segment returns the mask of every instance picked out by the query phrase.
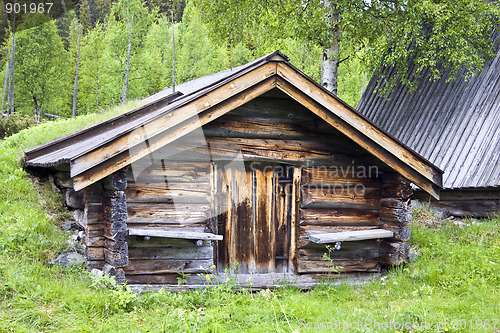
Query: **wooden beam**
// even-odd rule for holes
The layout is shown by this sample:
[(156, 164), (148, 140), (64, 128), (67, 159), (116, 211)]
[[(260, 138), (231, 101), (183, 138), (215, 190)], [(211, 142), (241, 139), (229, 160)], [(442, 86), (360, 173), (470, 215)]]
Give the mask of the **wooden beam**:
[[(439, 172), (435, 173), (435, 177), (434, 181), (430, 180), (418, 171), (409, 167), (407, 163), (396, 156), (372, 139), (367, 136), (365, 132), (354, 127), (338, 116), (329, 109), (316, 101), (302, 91), (283, 79), (277, 78), (277, 85), (278, 88), (323, 119), (383, 162), (402, 175), (413, 182), (435, 198), (439, 200), (439, 191), (442, 186), (441, 175)], [(393, 144), (399, 146), (402, 145), (394, 140)], [(412, 155), (411, 150), (406, 153)]]
[(394, 233), (390, 231), (382, 229), (373, 229), (371, 230), (365, 230), (342, 232), (313, 234), (309, 234), (309, 238), (312, 242), (320, 244), (348, 241), (355, 241), (373, 239), (385, 238), (389, 238), (393, 237)]
[(301, 180), (302, 174), (300, 168), (294, 168), (292, 179), (292, 192), (290, 212), (290, 258), (289, 260), (291, 271), (296, 272), (298, 241), (299, 234), (298, 230), (300, 214), (301, 190)]
[(307, 94), (310, 98), (324, 106), (342, 120), (367, 136), (380, 146), (411, 167), (436, 185), (442, 187), (442, 175), (437, 168), (411, 150), (407, 148), (359, 114), (351, 110), (334, 97), (324, 90), (317, 86), (317, 84), (306, 77), (287, 64), (277, 63), (277, 75), (290, 83)]
[[(238, 95), (227, 99), (216, 105), (213, 102), (222, 92), (217, 90), (208, 94), (202, 98), (175, 111), (192, 113), (194, 109), (198, 111), (187, 121), (175, 127), (171, 126), (176, 122), (170, 122), (166, 119), (160, 118), (166, 123), (160, 128), (163, 130), (169, 130), (168, 133), (149, 141), (149, 145), (134, 152), (126, 150), (109, 158), (109, 155), (105, 156), (97, 156), (96, 159), (86, 156), (82, 156), (80, 162), (86, 165), (82, 168), (74, 170), (80, 173), (74, 177), (74, 185), (75, 189), (81, 189), (130, 164), (151, 153), (173, 141), (213, 120), (218, 118), (237, 107), (276, 87), (276, 81), (272, 78), (268, 78), (251, 86), (246, 90), (242, 92), (236, 91), (232, 94), (240, 93)], [(140, 142), (144, 143), (145, 139), (145, 132), (150, 137), (159, 130), (150, 128), (149, 123), (147, 128), (141, 128), (141, 132), (136, 132), (140, 137)], [(205, 100), (206, 108), (201, 108), (198, 104)], [(222, 86), (223, 92), (228, 93), (227, 89), (234, 89)], [(269, 76), (270, 70), (268, 67), (268, 74), (260, 73), (265, 77)], [(132, 136), (126, 135), (124, 140), (128, 140)], [(251, 79), (251, 84), (255, 81)], [(73, 164), (72, 165), (72, 175), (73, 173)], [(169, 118), (167, 114), (165, 117)]]
[(397, 242), (383, 241), (381, 245), (380, 254), (380, 263), (385, 266), (396, 266), (405, 263), (409, 262), (410, 245), (406, 242)]
[(222, 240), (223, 236), (210, 233), (190, 232), (177, 231), (167, 230), (160, 230), (156, 228), (129, 228), (129, 236), (147, 236), (152, 237), (175, 238), (184, 239), (207, 240)]
[[(327, 273), (311, 274), (278, 273), (256, 274), (244, 274), (220, 273), (211, 276), (211, 280), (216, 284), (222, 284), (227, 283), (228, 279), (235, 282), (234, 289), (248, 288), (253, 291), (265, 289), (284, 287), (292, 285), (295, 287), (309, 289), (319, 284), (323, 284), (327, 281), (333, 285), (347, 284), (354, 285), (359, 285), (380, 277), (380, 275), (375, 273), (357, 272), (336, 274), (332, 274), (331, 266)], [(179, 285), (178, 280), (181, 276), (175, 273), (169, 273), (165, 274), (152, 274), (132, 275), (126, 276), (127, 282), (135, 292), (147, 292), (163, 290), (182, 291), (207, 288), (208, 286), (204, 275), (195, 275), (185, 276), (186, 284)]]
[(25, 151), (27, 164), (31, 160), (49, 153), (53, 151), (56, 151), (100, 135), (105, 131), (116, 128), (153, 112), (170, 104), (174, 100), (182, 95), (182, 93), (177, 92), (140, 106), (131, 110), (106, 120), (90, 126), (78, 131), (61, 137)]
[[(252, 91), (255, 86), (260, 86), (263, 81), (268, 82), (268, 78), (274, 76), (276, 72), (276, 65), (272, 64), (267, 64), (228, 83), (207, 93), (207, 94), (175, 109), (166, 113), (162, 116), (147, 123), (93, 151), (79, 157), (72, 161), (71, 166), (71, 175), (73, 177), (92, 167), (137, 145), (142, 144), (153, 137), (170, 129), (172, 129), (188, 120), (197, 120), (197, 116), (202, 112), (211, 109), (221, 103), (225, 102), (231, 97), (235, 97), (230, 104), (232, 109), (249, 101), (245, 97), (250, 93), (246, 90)], [(198, 126), (192, 127), (185, 133), (188, 133), (201, 125), (195, 121), (190, 121), (189, 124)], [(217, 118), (221, 115), (208, 116), (207, 122)], [(274, 80), (272, 80), (271, 87), (276, 86)], [(213, 111), (223, 111), (215, 107)], [(238, 105), (238, 101), (244, 102)]]

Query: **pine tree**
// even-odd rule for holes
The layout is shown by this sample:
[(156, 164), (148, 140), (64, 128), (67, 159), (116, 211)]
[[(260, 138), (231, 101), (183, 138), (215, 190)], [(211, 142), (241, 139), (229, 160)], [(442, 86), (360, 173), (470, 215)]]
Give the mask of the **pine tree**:
[(88, 0), (81, 0), (79, 4), (79, 19), (82, 25), (82, 32), (86, 34), (93, 26), (92, 15), (90, 6)]

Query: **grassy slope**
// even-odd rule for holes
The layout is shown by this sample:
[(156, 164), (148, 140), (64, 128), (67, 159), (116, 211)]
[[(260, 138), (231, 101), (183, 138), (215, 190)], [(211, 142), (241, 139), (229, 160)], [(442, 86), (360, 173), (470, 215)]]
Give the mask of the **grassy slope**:
[[(82, 267), (67, 269), (49, 266), (48, 262), (67, 246), (65, 240), (68, 235), (55, 226), (59, 221), (47, 215), (46, 211), (52, 212), (50, 216), (64, 215), (60, 197), (48, 186), (33, 182), (20, 167), (23, 150), (123, 111), (120, 107), (102, 115), (84, 116), (74, 120), (49, 123), (21, 132), (0, 143), (0, 332), (189, 332), (200, 331), (239, 332), (244, 331), (263, 332), (316, 331), (334, 332), (336, 320), (342, 323), (361, 323), (343, 331), (350, 332), (446, 332), (496, 332), (493, 328), (477, 328), (487, 325), (486, 318), (500, 333), (500, 323), (492, 320), (500, 318), (500, 218), (462, 228), (447, 224), (430, 226), (423, 223), (413, 223), (412, 243), (419, 249), (420, 256), (416, 262), (390, 272), (388, 276), (361, 287), (341, 286), (321, 286), (306, 292), (291, 288), (255, 293), (230, 291), (231, 281), (225, 286), (187, 293), (153, 293), (135, 297), (126, 292), (111, 288), (104, 288), (91, 280)], [(390, 321), (409, 322), (429, 322), (431, 328), (383, 329)], [(464, 330), (454, 330), (451, 325), (453, 319), (463, 319)], [(446, 320), (448, 324), (447, 331), (436, 326)], [(374, 326), (371, 321), (379, 322), (380, 327)]]

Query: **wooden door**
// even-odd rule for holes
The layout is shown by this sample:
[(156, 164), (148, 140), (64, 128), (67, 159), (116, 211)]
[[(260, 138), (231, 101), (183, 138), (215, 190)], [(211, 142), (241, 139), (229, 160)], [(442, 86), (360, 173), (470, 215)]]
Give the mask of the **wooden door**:
[(218, 271), (222, 272), (228, 267), (232, 269), (237, 268), (240, 273), (262, 273), (285, 272), (291, 271), (290, 260), (292, 232), (292, 220), (296, 215), (292, 213), (294, 196), (292, 182), (293, 168), (284, 166), (277, 166), (257, 164), (242, 164), (240, 168), (216, 165), (214, 169), (216, 190), (215, 203), (217, 233), (224, 236), (223, 241), (218, 242), (217, 259)]

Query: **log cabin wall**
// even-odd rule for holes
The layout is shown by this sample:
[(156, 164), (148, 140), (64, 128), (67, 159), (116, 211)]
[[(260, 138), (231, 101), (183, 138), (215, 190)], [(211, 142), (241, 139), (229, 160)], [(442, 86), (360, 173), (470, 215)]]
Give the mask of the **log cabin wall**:
[[(272, 94), (253, 100), (203, 127), (202, 132), (192, 133), (131, 165), (127, 173), (128, 181), (126, 192), (129, 228), (157, 228), (190, 232), (209, 232), (224, 235), (224, 240), (216, 242), (153, 237), (131, 236), (127, 237), (129, 262), (124, 269), (128, 283), (141, 284), (176, 284), (180, 272), (193, 275), (210, 272), (215, 264), (219, 273), (233, 260), (250, 262), (264, 256), (268, 260), (264, 270), (245, 265), (244, 273), (264, 273), (275, 272), (323, 275), (332, 271), (331, 265), (340, 266), (339, 272), (380, 272), (381, 240), (343, 242), (340, 250), (330, 251), (330, 260), (323, 255), (329, 251), (325, 245), (310, 242), (307, 235), (312, 233), (375, 229), (388, 225), (380, 220), (383, 182), (380, 176), (387, 168), (349, 139), (293, 100)], [(238, 230), (243, 234), (259, 234), (252, 239), (261, 240), (262, 232), (258, 226), (248, 227), (234, 220), (235, 214), (243, 214), (240, 207), (224, 207), (228, 193), (224, 193), (230, 186), (225, 176), (216, 170), (227, 170), (238, 157), (243, 159), (244, 170), (251, 173), (239, 176), (257, 192), (241, 194), (249, 199), (267, 191), (274, 197), (272, 205), (266, 204), (262, 214), (269, 212), (268, 220), (288, 220), (273, 228), (266, 237), (268, 246), (260, 250), (249, 241), (227, 230)], [(259, 193), (255, 185), (261, 177), (266, 185)], [(295, 192), (293, 199), (276, 194), (287, 192)], [(276, 172), (287, 170), (281, 182)], [(252, 220), (250, 204), (248, 218), (240, 218), (240, 221)], [(267, 177), (262, 169), (275, 171)], [(228, 211), (233, 215), (233, 220), (226, 220)], [(287, 240), (280, 243), (278, 238)]]
[[(239, 108), (204, 127), (213, 156), (223, 159), (228, 150), (220, 151), (218, 147), (228, 147), (231, 143), (242, 150), (245, 160), (257, 161), (262, 165), (272, 162), (298, 167), (299, 173), (296, 178), (299, 190), (297, 207), (290, 210), (294, 217), (289, 233), (292, 241), (286, 257), (290, 258), (290, 272), (321, 275), (332, 272), (332, 265), (343, 266), (337, 271), (348, 272), (380, 272), (379, 252), (381, 241), (375, 240), (343, 243), (341, 250), (331, 251), (331, 260), (326, 259), (323, 255), (329, 251), (324, 244), (314, 244), (308, 240), (308, 233), (335, 232), (374, 229), (380, 228), (380, 204), (382, 185), (380, 174), (386, 168), (357, 145), (311, 112), (292, 100), (281, 98), (272, 98), (261, 97)], [(276, 252), (272, 246), (268, 250)]]
[(372, 174), (363, 172), (363, 167), (357, 171), (352, 171), (340, 168), (308, 168), (302, 170), (302, 199), (300, 209), (298, 252), (298, 260), (297, 264), (299, 273), (363, 272), (380, 272), (379, 254), (380, 240), (365, 240), (326, 245), (313, 243), (309, 239), (308, 234), (342, 232), (360, 230), (378, 229), (380, 222), (380, 200), (382, 183), (376, 168), (371, 169)]
[(66, 205), (73, 211), (75, 221), (77, 225), (85, 231), (84, 246), (88, 270), (95, 268), (102, 270), (105, 264), (104, 251), (104, 246), (105, 238), (104, 234), (103, 195), (104, 191), (102, 182), (98, 182), (81, 191), (75, 191), (73, 188), (73, 182), (69, 171), (59, 171), (49, 174), (49, 180), (55, 187), (59, 189), (64, 196)]
[(388, 266), (393, 265), (399, 265), (403, 263), (409, 262), (410, 245), (406, 242), (410, 239), (411, 233), (409, 225), (412, 219), (412, 213), (410, 197), (413, 193), (410, 182), (403, 177), (395, 173), (387, 172), (382, 175), (383, 184), (381, 196), (380, 217), (380, 228), (393, 231), (395, 237), (388, 239), (383, 239), (381, 246), (380, 261), (382, 265)]
[(84, 194), (85, 207), (84, 208), (84, 216), (86, 216), (86, 226), (85, 230), (86, 240), (86, 249), (87, 265), (88, 269), (103, 269), (105, 264), (104, 259), (104, 226), (103, 205), (102, 200), (104, 191), (102, 182), (97, 182), (83, 190)]
[[(171, 145), (131, 165), (128, 171), (128, 185), (126, 191), (128, 214), (127, 224), (128, 228), (157, 229), (190, 233), (212, 232), (210, 166), (206, 153), (200, 152), (202, 148), (195, 146), (193, 155), (183, 152), (181, 140), (181, 144)], [(214, 251), (212, 242), (205, 240), (167, 238), (144, 236), (128, 236), (128, 247), (129, 263), (124, 269), (127, 282), (131, 284), (177, 284), (177, 278), (182, 277), (177, 273), (191, 274), (195, 279), (197, 274), (211, 270), (214, 263)], [(180, 154), (172, 154), (178, 150)]]

